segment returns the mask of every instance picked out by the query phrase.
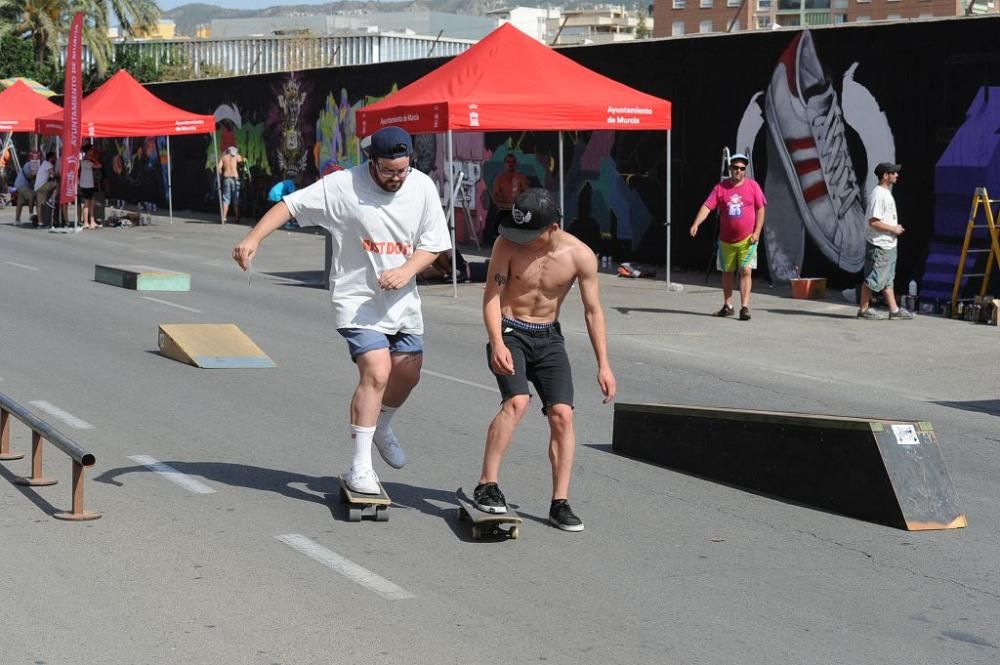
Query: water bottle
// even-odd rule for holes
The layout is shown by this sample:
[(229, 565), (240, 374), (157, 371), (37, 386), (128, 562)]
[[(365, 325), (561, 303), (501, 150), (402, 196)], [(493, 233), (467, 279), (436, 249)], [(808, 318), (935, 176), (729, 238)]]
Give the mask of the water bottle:
[(908, 295), (915, 297), (918, 293), (918, 286), (916, 280), (910, 280), (908, 284)]

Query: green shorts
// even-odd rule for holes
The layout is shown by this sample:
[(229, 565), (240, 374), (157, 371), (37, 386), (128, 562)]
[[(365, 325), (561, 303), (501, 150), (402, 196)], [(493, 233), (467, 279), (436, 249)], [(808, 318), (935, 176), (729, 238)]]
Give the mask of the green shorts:
[(733, 272), (740, 268), (757, 269), (757, 245), (751, 242), (751, 235), (743, 240), (735, 243), (719, 242), (719, 248), (717, 254), (717, 268), (723, 272)]

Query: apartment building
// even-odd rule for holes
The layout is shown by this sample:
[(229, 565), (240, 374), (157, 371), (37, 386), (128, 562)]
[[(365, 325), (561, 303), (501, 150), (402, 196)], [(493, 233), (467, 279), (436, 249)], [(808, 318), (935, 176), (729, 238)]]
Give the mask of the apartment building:
[(783, 27), (812, 26), (883, 20), (915, 20), (936, 17), (975, 15), (998, 12), (999, 0), (656, 0), (653, 10), (655, 38), (700, 33), (725, 32)]

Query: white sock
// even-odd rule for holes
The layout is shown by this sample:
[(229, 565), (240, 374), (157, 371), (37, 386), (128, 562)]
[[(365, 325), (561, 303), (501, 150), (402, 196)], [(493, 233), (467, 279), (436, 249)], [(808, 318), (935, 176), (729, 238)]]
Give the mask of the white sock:
[(371, 448), (376, 427), (366, 427), (358, 426), (351, 424), (351, 437), (354, 447), (352, 466), (355, 472), (372, 469)]
[(394, 414), (395, 414), (399, 407), (390, 407), (382, 404), (379, 417), (377, 423), (376, 430), (380, 433), (390, 429), (390, 424)]

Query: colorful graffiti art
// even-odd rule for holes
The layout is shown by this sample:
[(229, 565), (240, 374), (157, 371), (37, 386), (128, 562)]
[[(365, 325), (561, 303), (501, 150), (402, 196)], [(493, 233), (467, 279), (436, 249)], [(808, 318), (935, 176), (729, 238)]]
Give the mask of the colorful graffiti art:
[(308, 137), (304, 136), (304, 130), (308, 125), (302, 115), (302, 110), (307, 98), (307, 90), (302, 80), (294, 73), (286, 78), (277, 94), (277, 106), (272, 112), (268, 122), (277, 132), (280, 139), (276, 152), (278, 171), (283, 178), (294, 179), (305, 171), (309, 162), (310, 151)]
[[(737, 151), (752, 153), (759, 142), (765, 142), (767, 168), (764, 174), (751, 163), (750, 176), (759, 181), (763, 175), (768, 208), (764, 237), (768, 267), (773, 280), (785, 281), (799, 276), (804, 259), (806, 233), (824, 257), (842, 270), (853, 274), (863, 268), (866, 193), (876, 184), (873, 176), (859, 177), (854, 163), (867, 165), (860, 173), (868, 173), (877, 162), (896, 160), (894, 140), (884, 113), (869, 90), (853, 79), (859, 63), (855, 62), (843, 76), (839, 96), (815, 48), (810, 30), (797, 34), (779, 59), (767, 90), (753, 95), (739, 125), (735, 146)], [(852, 158), (847, 130), (855, 132), (864, 150)]]

